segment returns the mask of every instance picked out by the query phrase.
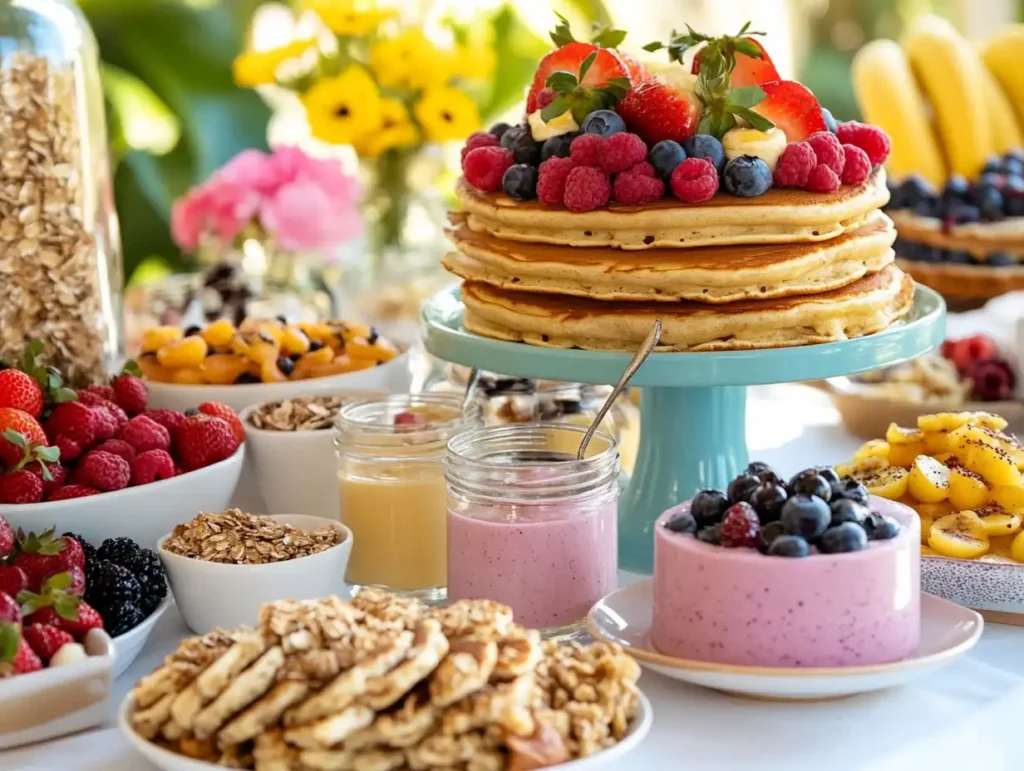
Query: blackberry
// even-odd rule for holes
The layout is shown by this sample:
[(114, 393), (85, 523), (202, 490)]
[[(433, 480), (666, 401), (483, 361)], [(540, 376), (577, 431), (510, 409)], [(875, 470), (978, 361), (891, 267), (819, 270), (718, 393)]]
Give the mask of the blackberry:
[(104, 622), (104, 628), (111, 637), (117, 637), (129, 631), (139, 625), (144, 619), (144, 614), (138, 607), (129, 603), (117, 605), (100, 611)]
[(118, 537), (105, 539), (98, 550), (98, 557), (123, 566), (139, 552), (139, 545), (129, 538), (125, 537)]
[(78, 541), (82, 548), (85, 560), (86, 572), (92, 564), (98, 560), (97, 553), (97, 549), (89, 543), (80, 535), (70, 532), (66, 532), (61, 535), (73, 538)]
[(167, 587), (164, 570), (157, 554), (149, 549), (141, 549), (138, 554), (126, 567), (133, 575), (138, 582), (141, 590), (138, 606), (145, 616), (149, 616), (159, 605), (167, 595)]
[(94, 571), (94, 579), (91, 583), (87, 583), (87, 602), (101, 610), (105, 608), (112, 608), (126, 603), (135, 604), (139, 601), (142, 591), (139, 583), (127, 568), (109, 561), (101, 561)]

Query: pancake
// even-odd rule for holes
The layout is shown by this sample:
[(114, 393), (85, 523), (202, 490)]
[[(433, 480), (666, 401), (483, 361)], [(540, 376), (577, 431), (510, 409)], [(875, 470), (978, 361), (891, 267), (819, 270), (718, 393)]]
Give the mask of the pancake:
[(595, 350), (632, 351), (640, 345), (656, 318), (664, 322), (659, 351), (717, 351), (761, 349), (823, 343), (858, 337), (881, 331), (911, 310), (914, 290), (913, 280), (893, 264), (842, 288), (819, 294), (772, 300), (749, 300), (714, 306), (684, 301), (673, 304), (599, 301), (594, 299), (502, 290), (480, 282), (463, 283), (464, 325), (470, 332), (493, 338), (555, 348), (579, 348)]
[(944, 230), (941, 219), (915, 215), (907, 210), (891, 211), (891, 216), (902, 239), (954, 251), (964, 251), (981, 258), (993, 251), (1005, 251), (1016, 256), (1024, 256), (1024, 217), (1011, 218), (997, 222), (959, 224)]
[(1002, 266), (972, 265), (944, 263), (929, 263), (907, 260), (896, 260), (900, 267), (918, 282), (931, 288), (948, 298), (991, 298), (1010, 292), (1024, 290), (1024, 266)]
[(471, 231), (463, 216), (456, 216), (448, 233), (456, 248), (444, 257), (441, 264), (451, 272), (467, 280), (483, 282), (503, 289), (561, 294), (610, 300), (639, 300), (675, 302), (681, 299), (707, 303), (723, 303), (746, 299), (763, 299), (824, 292), (845, 286), (872, 272), (877, 272), (895, 259), (891, 247), (896, 234), (889, 218), (875, 210), (860, 228), (823, 242), (788, 245), (740, 245), (671, 249), (620, 250), (607, 247), (578, 248), (501, 240), (489, 234)]
[(468, 216), (466, 222), (473, 231), (487, 233), (503, 239), (580, 247), (603, 246), (625, 249), (643, 249), (651, 247), (684, 248), (710, 245), (815, 242), (834, 238), (863, 224), (869, 214), (889, 201), (883, 170), (877, 169), (863, 185), (842, 187), (831, 195), (792, 189), (772, 188), (762, 196), (746, 198), (720, 193), (709, 201), (691, 206), (670, 197), (642, 207), (614, 205), (590, 212), (577, 213), (532, 202), (517, 202), (502, 194), (483, 193), (472, 188), (461, 178), (455, 190)]

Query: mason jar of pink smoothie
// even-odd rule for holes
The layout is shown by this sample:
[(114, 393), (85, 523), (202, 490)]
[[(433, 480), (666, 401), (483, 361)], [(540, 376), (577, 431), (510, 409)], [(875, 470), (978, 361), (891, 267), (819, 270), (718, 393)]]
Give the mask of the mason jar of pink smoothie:
[(449, 441), (445, 458), (448, 541), (448, 599), (490, 599), (512, 607), (517, 623), (542, 630), (550, 637), (576, 633), (592, 605), (615, 588), (617, 579), (617, 515), (619, 460), (614, 439), (598, 431), (593, 438), (582, 461), (574, 456), (587, 429), (571, 425), (531, 423), (489, 427), (462, 432)]

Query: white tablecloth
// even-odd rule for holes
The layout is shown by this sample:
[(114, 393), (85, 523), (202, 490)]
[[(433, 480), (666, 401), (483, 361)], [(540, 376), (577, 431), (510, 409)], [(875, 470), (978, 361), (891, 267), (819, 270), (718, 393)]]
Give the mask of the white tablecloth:
[[(1024, 768), (1018, 730), (1024, 710), (1024, 629), (989, 624), (979, 645), (965, 658), (913, 685), (881, 693), (825, 703), (787, 704), (748, 701), (689, 686), (645, 672), (640, 684), (654, 706), (654, 724), (648, 739), (608, 771), (679, 769), (869, 771), (944, 771), (999, 771)], [(859, 442), (837, 427), (837, 416), (823, 394), (802, 386), (773, 386), (752, 390), (748, 408), (748, 435), (752, 458), (768, 461), (787, 475), (811, 465), (847, 460)], [(129, 747), (114, 727), (0, 754), (2, 771), (152, 771), (152, 767)], [(188, 631), (173, 607), (158, 625), (144, 653), (115, 685), (110, 712), (112, 724), (117, 704), (138, 677), (152, 670)]]

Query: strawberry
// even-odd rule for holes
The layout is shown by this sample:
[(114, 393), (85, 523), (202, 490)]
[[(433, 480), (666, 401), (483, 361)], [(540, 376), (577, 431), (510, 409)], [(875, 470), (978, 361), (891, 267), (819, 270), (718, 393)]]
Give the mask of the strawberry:
[(43, 483), (43, 496), (47, 497), (58, 489), (62, 487), (66, 479), (67, 474), (67, 470), (57, 462), (41, 462), (29, 464), (26, 468), (35, 475), (39, 476)]
[(11, 565), (0, 565), (0, 594), (6, 594), (12, 597), (17, 597), (18, 593), (27, 589), (28, 585), (28, 580), (23, 570), (17, 566)]
[(546, 87), (549, 77), (556, 72), (578, 73), (584, 61), (592, 54), (596, 53), (596, 59), (587, 71), (579, 86), (596, 89), (609, 84), (613, 78), (630, 78), (630, 72), (628, 67), (614, 50), (600, 48), (596, 45), (575, 41), (571, 41), (542, 58), (539, 64), (527, 97), (526, 113), (531, 113), (538, 109), (538, 94)]
[[(735, 55), (735, 63), (730, 75), (730, 86), (736, 88), (782, 80), (771, 59), (761, 43), (751, 37), (744, 37), (740, 39), (760, 51), (760, 58), (736, 50)], [(693, 75), (698, 75), (700, 71), (700, 57), (694, 57), (691, 71)]]
[(176, 456), (186, 469), (192, 470), (207, 466), (225, 459), (234, 454), (240, 444), (230, 425), (224, 419), (199, 413), (191, 416), (175, 431), (174, 442)]
[(54, 536), (55, 529), (51, 528), (38, 535), (34, 533), (25, 535), (19, 530), (19, 551), (13, 563), (24, 571), (28, 581), (28, 586), (31, 591), (38, 591), (45, 580), (52, 576), (68, 571), (72, 566), (84, 567), (84, 557), (80, 544), (68, 545), (73, 539)]
[(23, 637), (38, 657), (44, 661), (48, 661), (56, 654), (58, 650), (66, 644), (74, 642), (74, 638), (67, 632), (55, 626), (45, 624), (33, 623), (23, 628)]
[(767, 98), (750, 108), (756, 113), (769, 120), (785, 134), (788, 142), (803, 141), (816, 132), (828, 130), (819, 102), (805, 86), (795, 81), (779, 81), (760, 84)]
[(4, 517), (0, 514), (0, 559), (8, 557), (14, 549), (16, 544), (16, 537), (14, 532), (10, 525)]
[(199, 405), (198, 410), (202, 413), (223, 419), (230, 425), (235, 436), (241, 444), (245, 439), (245, 431), (243, 425), (236, 412), (231, 408), (223, 403), (213, 402), (206, 402)]
[(0, 624), (6, 623), (10, 623), (21, 626), (22, 618), (22, 609), (15, 597), (0, 591)]
[(60, 596), (54, 600), (53, 604), (42, 607), (28, 616), (29, 622), (52, 625), (71, 634), (76, 641), (81, 641), (92, 628), (103, 628), (103, 620), (98, 612), (83, 600), (60, 592), (55, 592)]
[(30, 504), (42, 502), (44, 493), (44, 484), (41, 477), (24, 468), (10, 471), (0, 476), (0, 503), (17, 504)]
[(42, 669), (43, 665), (41, 661), (15, 625), (0, 623), (0, 679), (10, 676), (30, 673)]
[(12, 368), (0, 371), (0, 406), (22, 410), (34, 418), (38, 418), (41, 414), (43, 409), (43, 390), (39, 383), (31, 376), (17, 369)]
[(34, 445), (47, 445), (46, 436), (38, 422), (29, 414), (17, 409), (2, 406), (0, 410), (0, 466), (15, 467), (23, 460), (26, 450)]
[(664, 140), (673, 140), (680, 143), (695, 132), (700, 110), (700, 102), (665, 83), (657, 80), (649, 80), (633, 87), (616, 107), (616, 111), (624, 120), (630, 131), (637, 134), (650, 146)]

